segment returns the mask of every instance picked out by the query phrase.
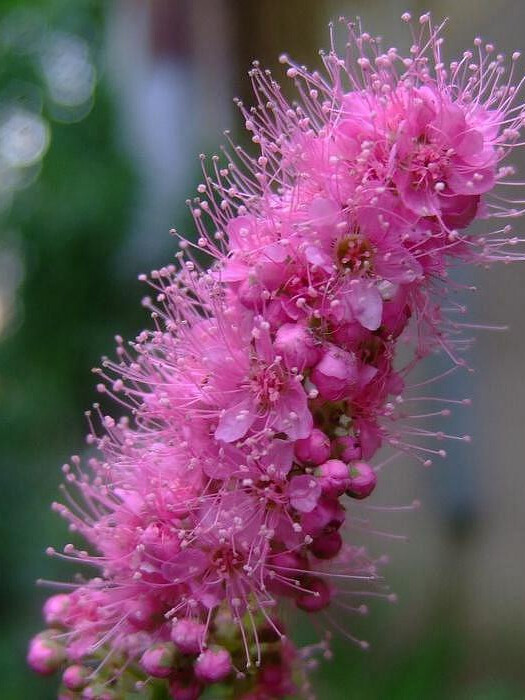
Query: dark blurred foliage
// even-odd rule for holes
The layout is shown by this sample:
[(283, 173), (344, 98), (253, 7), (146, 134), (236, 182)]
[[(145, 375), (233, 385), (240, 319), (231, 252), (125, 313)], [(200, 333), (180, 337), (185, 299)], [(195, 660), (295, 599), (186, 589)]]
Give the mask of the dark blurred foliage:
[[(92, 401), (93, 378), (88, 369), (111, 347), (114, 331), (127, 333), (137, 326), (141, 312), (139, 304), (128, 303), (131, 287), (139, 300), (138, 284), (132, 279), (127, 287), (118, 276), (119, 257), (126, 254), (123, 245), (133, 193), (133, 176), (123, 156), (115, 147), (114, 114), (102, 79), (97, 85), (92, 112), (76, 123), (62, 123), (54, 118), (41, 77), (29, 54), (3, 48), (0, 71), (0, 95), (23, 82), (42, 94), (42, 116), (50, 122), (51, 145), (43, 160), (40, 176), (28, 187), (14, 193), (12, 204), (1, 214), (0, 242), (15, 244), (22, 261), (24, 279), (17, 296), (13, 316), (0, 342), (0, 492), (2, 499), (0, 570), (0, 604), (2, 608), (0, 698), (54, 697), (56, 680), (47, 685), (24, 669), (26, 639), (41, 625), (39, 609), (45, 592), (34, 589), (38, 576), (66, 578), (58, 566), (48, 561), (43, 552), (47, 544), (64, 538), (63, 525), (49, 511), (49, 503), (57, 497), (60, 461), (81, 447), (85, 428), (82, 412)], [(81, 35), (89, 44), (96, 59), (102, 28), (102, 3), (83, 0), (72, 2), (46, 2), (34, 7), (47, 28)], [(17, 2), (1, 3), (3, 25), (17, 9)]]

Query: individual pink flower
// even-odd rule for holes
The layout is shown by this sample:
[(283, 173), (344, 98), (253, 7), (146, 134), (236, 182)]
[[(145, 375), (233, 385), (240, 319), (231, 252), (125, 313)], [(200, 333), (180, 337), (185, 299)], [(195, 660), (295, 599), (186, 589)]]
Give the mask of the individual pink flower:
[(319, 392), (322, 399), (330, 401), (337, 401), (348, 397), (357, 392), (371, 381), (378, 371), (372, 366), (361, 365), (354, 354), (340, 349), (335, 346), (330, 346), (324, 353), (322, 358), (312, 371), (311, 378)]
[(453, 208), (453, 198), (458, 195), (476, 197), (492, 188), (495, 180), (497, 156), (492, 139), (486, 139), (491, 130), (486, 127), (499, 120), (497, 113), (488, 114), (481, 109), (474, 113), (470, 111), (466, 113), (463, 105), (453, 103), (447, 96), (430, 86), (423, 86), (404, 95), (400, 95), (399, 104), (406, 103), (406, 116), (402, 117), (397, 152), (398, 165), (393, 178), (405, 205), (421, 216), (440, 215), (440, 201), (448, 199), (448, 209)]
[(312, 427), (312, 419), (307, 402), (307, 396), (298, 376), (293, 374), (285, 367), (272, 342), (267, 324), (260, 322), (254, 326), (254, 353), (240, 359), (239, 365), (232, 368), (232, 375), (221, 378), (220, 387), (228, 397), (228, 405), (221, 410), (217, 427), (215, 431), (215, 438), (228, 443), (237, 441), (244, 437), (250, 429), (266, 429), (271, 428), (277, 432), (283, 432), (291, 439), (305, 438), (310, 432)]

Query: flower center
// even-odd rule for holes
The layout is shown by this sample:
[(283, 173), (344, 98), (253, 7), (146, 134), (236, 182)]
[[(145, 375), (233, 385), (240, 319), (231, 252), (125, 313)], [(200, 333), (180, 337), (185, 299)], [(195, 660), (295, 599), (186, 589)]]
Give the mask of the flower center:
[(373, 255), (373, 248), (369, 241), (359, 233), (355, 233), (344, 236), (336, 243), (335, 255), (339, 267), (352, 272), (361, 272), (368, 273), (372, 271)]
[(224, 547), (226, 548), (221, 548), (215, 551), (212, 556), (212, 563), (214, 568), (221, 577), (228, 577), (232, 571), (242, 564), (242, 557), (230, 547)]
[(426, 186), (444, 179), (445, 173), (450, 161), (450, 151), (443, 146), (428, 140), (421, 136), (409, 167), (412, 172), (412, 186), (416, 189)]
[(254, 395), (258, 405), (267, 409), (278, 401), (282, 391), (285, 387), (286, 383), (286, 379), (283, 370), (279, 364), (275, 363), (268, 365), (257, 363), (254, 367), (250, 376), (249, 382), (250, 388)]

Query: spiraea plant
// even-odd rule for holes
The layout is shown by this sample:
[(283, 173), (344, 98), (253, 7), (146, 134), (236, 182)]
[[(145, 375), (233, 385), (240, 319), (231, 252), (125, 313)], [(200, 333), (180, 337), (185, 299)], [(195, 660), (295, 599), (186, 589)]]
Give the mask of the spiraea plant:
[[(28, 662), (37, 673), (62, 673), (60, 698), (114, 700), (133, 694), (189, 700), (203, 696), (259, 700), (313, 695), (307, 674), (315, 654), (329, 656), (326, 638), (314, 648), (296, 649), (281, 619), (286, 607), (317, 617), (321, 626), (339, 625), (340, 612), (363, 614), (369, 597), (391, 599), (380, 555), (366, 552), (358, 541), (359, 501), (371, 495), (386, 461), (405, 456), (429, 465), (434, 456), (444, 456), (442, 431), (420, 428), (422, 414), (410, 409), (419, 389), (406, 378), (423, 357), (435, 352), (447, 353), (451, 373), (465, 365), (464, 352), (469, 344), (456, 295), (462, 286), (448, 276), (453, 267), (524, 259), (509, 221), (522, 213), (504, 194), (517, 184), (508, 156), (520, 144), (523, 115), (515, 53), (508, 61), (480, 39), (456, 61), (444, 63), (440, 27), (427, 14), (414, 21), (405, 14), (412, 45), (407, 57), (363, 31), (357, 23), (345, 22), (346, 51), (322, 53), (323, 70), (312, 72), (282, 56), (298, 97), (290, 103), (271, 74), (256, 63), (250, 73), (255, 96), (253, 108), (237, 102), (254, 145), (249, 151), (232, 143), (222, 157), (202, 158), (203, 180), (190, 206), (198, 235), (181, 238), (174, 262), (142, 278), (152, 289), (144, 304), (151, 312), (152, 326), (127, 344), (117, 336), (116, 356), (97, 369), (99, 391), (115, 403), (115, 418), (96, 405), (89, 415), (88, 453), (65, 466), (64, 502), (53, 506), (88, 547), (69, 544), (51, 554), (94, 567), (93, 578), (81, 577), (47, 600), (43, 609), (47, 629), (30, 642)], [(475, 219), (491, 220), (484, 234), (468, 231)], [(424, 417), (447, 415), (448, 402)], [(375, 459), (382, 447), (388, 456)]]

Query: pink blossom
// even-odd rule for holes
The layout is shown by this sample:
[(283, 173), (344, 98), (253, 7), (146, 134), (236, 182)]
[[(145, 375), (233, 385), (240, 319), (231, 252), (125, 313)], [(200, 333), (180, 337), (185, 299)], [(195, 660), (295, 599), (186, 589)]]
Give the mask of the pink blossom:
[(233, 376), (223, 378), (220, 383), (221, 390), (227, 392), (229, 405), (220, 412), (218, 425), (215, 431), (215, 438), (227, 442), (233, 442), (243, 438), (252, 427), (272, 428), (278, 432), (284, 432), (292, 439), (304, 438), (308, 435), (312, 427), (312, 418), (308, 409), (306, 393), (298, 377), (290, 373), (282, 363), (282, 358), (278, 355), (272, 342), (267, 324), (260, 322), (254, 326), (254, 353), (241, 358), (238, 367), (232, 367)]
[(312, 371), (311, 377), (322, 398), (329, 401), (336, 401), (349, 397), (368, 384), (378, 371), (373, 367), (360, 364), (354, 353), (349, 352), (331, 345), (325, 352), (322, 358)]

